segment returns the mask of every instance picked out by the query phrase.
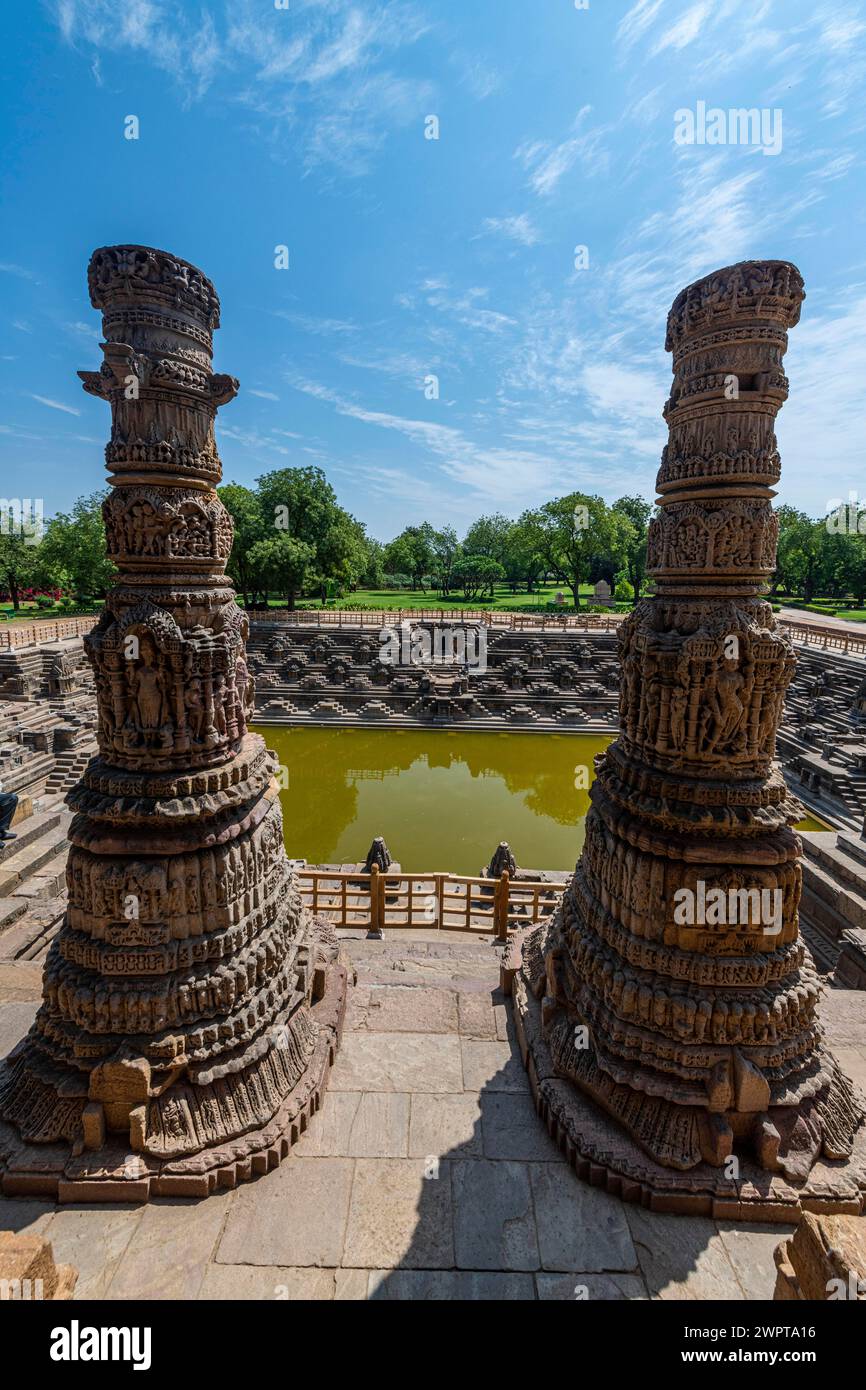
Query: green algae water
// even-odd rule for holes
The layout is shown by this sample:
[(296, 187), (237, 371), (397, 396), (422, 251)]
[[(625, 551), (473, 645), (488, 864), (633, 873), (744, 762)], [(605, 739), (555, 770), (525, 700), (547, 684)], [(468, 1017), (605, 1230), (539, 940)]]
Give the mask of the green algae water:
[[(394, 859), (409, 873), (444, 871), (476, 875), (501, 840), (507, 840), (521, 866), (559, 870), (573, 869), (582, 847), (595, 756), (609, 744), (610, 738), (574, 735), (320, 727), (257, 727), (286, 770), (288, 784), (281, 794), (286, 847), (291, 857), (330, 864), (363, 862), (373, 837), (383, 835)], [(811, 817), (801, 829), (825, 829), (822, 823)]]
[(383, 835), (394, 859), (409, 873), (444, 871), (476, 875), (502, 840), (508, 840), (520, 865), (562, 870), (573, 868), (582, 847), (594, 756), (608, 745), (610, 738), (465, 731), (257, 727), (288, 772), (288, 785), (281, 796), (286, 848), (292, 857), (328, 864), (363, 862), (373, 837)]

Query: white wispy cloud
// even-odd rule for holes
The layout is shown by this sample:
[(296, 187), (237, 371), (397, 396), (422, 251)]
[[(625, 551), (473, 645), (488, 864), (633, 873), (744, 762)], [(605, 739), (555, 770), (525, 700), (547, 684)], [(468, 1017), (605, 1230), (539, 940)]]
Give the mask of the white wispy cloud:
[(25, 267), (12, 263), (0, 262), (0, 272), (38, 283), (38, 278), (34, 272)]
[(247, 388), (247, 394), (271, 401), (279, 401), (279, 396), (275, 393), (254, 388)]
[(637, 0), (637, 3), (633, 5), (621, 19), (617, 28), (616, 39), (618, 43), (627, 49), (634, 45), (653, 24), (662, 8), (663, 0)]
[(521, 143), (514, 155), (528, 172), (530, 185), (537, 194), (544, 196), (552, 194), (564, 176), (579, 162), (585, 173), (593, 174), (605, 171), (609, 164), (609, 153), (606, 143), (608, 127), (585, 127), (592, 110), (591, 106), (585, 105), (578, 113), (569, 136), (561, 142), (533, 141)]
[(299, 148), (306, 169), (333, 163), (345, 173), (365, 173), (372, 154), (381, 147), (389, 130), (423, 115), (433, 88), (429, 82), (397, 76), (387, 68), (391, 57), (423, 38), (431, 23), (420, 8), (407, 0), (373, 0), (363, 8), (350, 0), (293, 0), (289, 10), (261, 6), (252, 0), (233, 0), (219, 13), (203, 9), (196, 15), (164, 0), (136, 0), (135, 4), (118, 6), (115, 0), (54, 0), (54, 14), (62, 36), (73, 48), (96, 50), (96, 55), (133, 53), (167, 73), (177, 83), (183, 103), (198, 101), (224, 78), (227, 97), (272, 121), (292, 118), (295, 126), (293, 146)]
[(486, 218), (482, 224), (483, 232), (489, 234), (499, 234), (526, 246), (536, 245), (541, 239), (541, 234), (527, 213), (512, 216)]
[(714, 0), (698, 0), (669, 28), (662, 33), (652, 48), (652, 54), (657, 55), (669, 47), (679, 51), (691, 44), (699, 37), (706, 22), (714, 7)]
[(781, 449), (783, 497), (791, 494), (807, 500), (813, 515), (825, 515), (826, 504), (836, 497), (846, 501), (852, 489), (860, 498), (866, 496), (863, 468), (863, 421), (866, 416), (866, 291), (862, 289), (838, 302), (828, 304), (823, 294), (817, 306), (809, 295), (804, 305), (801, 322), (791, 333), (785, 369), (791, 383), (791, 397), (780, 415), (777, 429)]
[(79, 416), (82, 412), (80, 410), (49, 398), (44, 397), (38, 394), (31, 393), (31, 398), (41, 404), (52, 409), (75, 416)]

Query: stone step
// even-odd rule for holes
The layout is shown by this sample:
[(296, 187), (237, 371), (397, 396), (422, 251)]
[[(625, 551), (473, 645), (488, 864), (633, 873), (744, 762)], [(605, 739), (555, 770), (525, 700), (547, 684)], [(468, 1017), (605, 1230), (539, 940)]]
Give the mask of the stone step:
[(65, 859), (68, 853), (67, 822), (57, 815), (54, 827), (48, 830), (31, 844), (0, 860), (0, 897), (25, 893), (28, 882), (36, 875), (53, 872), (53, 859), (61, 856), (65, 867)]
[(813, 895), (839, 914), (847, 926), (866, 927), (866, 895), (853, 888), (840, 885), (832, 875), (823, 868), (813, 863), (808, 866), (808, 878), (804, 877), (804, 890), (807, 885)]
[(810, 864), (816, 864), (842, 885), (852, 887), (866, 897), (866, 858), (861, 858), (857, 852), (857, 844), (851, 837), (835, 832), (807, 832), (803, 837), (805, 855)]
[(39, 811), (15, 827), (17, 841), (9, 842), (6, 851), (0, 857), (0, 877), (8, 864), (11, 857), (30, 846), (44, 835), (58, 826), (61, 820), (61, 810), (44, 806)]
[(53, 898), (60, 894), (66, 886), (66, 868), (69, 850), (68, 842), (64, 840), (56, 853), (42, 864), (38, 872), (31, 874), (12, 890), (13, 896), (27, 900)]
[(34, 960), (43, 956), (62, 923), (65, 912), (65, 900), (53, 897), (32, 901), (18, 922), (7, 932), (0, 935), (0, 958), (15, 960)]
[[(19, 898), (11, 897), (0, 898), (0, 935), (23, 915), (26, 910), (26, 903)], [(0, 947), (0, 954), (3, 954), (2, 947)]]

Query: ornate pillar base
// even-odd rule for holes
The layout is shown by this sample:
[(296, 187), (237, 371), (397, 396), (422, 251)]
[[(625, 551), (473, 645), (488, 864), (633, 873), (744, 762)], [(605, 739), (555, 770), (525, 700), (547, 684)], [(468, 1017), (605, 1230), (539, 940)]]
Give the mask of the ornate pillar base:
[(692, 284), (677, 297), (668, 319), (667, 347), (673, 354), (674, 381), (664, 413), (670, 432), (657, 481), (658, 510), (649, 527), (647, 569), (657, 586), (654, 598), (641, 600), (620, 628), (620, 735), (598, 760), (581, 859), (555, 918), (526, 939), (519, 972), (510, 964), (522, 1040), (539, 1107), (579, 1170), (623, 1195), (659, 1207), (748, 1219), (787, 1218), (804, 1208), (860, 1212), (866, 1192), (866, 1134), (863, 1102), (828, 1050), (817, 1010), (822, 985), (800, 934), (801, 844), (794, 828), (804, 814), (775, 763), (775, 738), (794, 663), (793, 648), (762, 595), (775, 568), (778, 520), (771, 505), (781, 465), (773, 424), (789, 390), (783, 367), (788, 331), (798, 323), (804, 291), (801, 275), (789, 262), (766, 261), (729, 266)]
[[(702, 1160), (684, 1171), (656, 1160), (625, 1129), (641, 1116), (660, 1138), (677, 1132), (683, 1118), (671, 1104), (659, 1099), (653, 1116), (648, 1101), (627, 1087), (613, 1085), (590, 1049), (583, 1053), (579, 1077), (564, 1080), (545, 1036), (543, 1001), (546, 982), (544, 958), (552, 948), (552, 929), (544, 927), (516, 934), (510, 941), (503, 967), (503, 989), (512, 996), (517, 1037), (540, 1118), (579, 1178), (622, 1199), (658, 1211), (749, 1222), (795, 1223), (803, 1212), (853, 1215), (866, 1212), (866, 1126), (856, 1130), (851, 1151), (844, 1160), (816, 1162), (802, 1183), (742, 1157), (737, 1179), (727, 1177), (724, 1168)], [(771, 1111), (767, 1118), (779, 1120)]]
[(97, 688), (99, 751), (68, 799), (74, 810), (67, 874), (68, 908), (46, 961), (42, 1004), (30, 1033), (0, 1068), (0, 1188), (7, 1195), (47, 1195), (63, 1201), (142, 1200), (159, 1195), (201, 1196), (267, 1171), (282, 1159), (318, 1107), (340, 1038), (348, 979), (332, 929), (304, 909), (285, 850), (274, 761), (260, 736), (248, 732), (254, 692), (246, 661), (248, 623), (224, 574), (232, 543), (232, 523), (215, 490), (222, 473), (213, 430), (217, 408), (233, 399), (239, 383), (212, 370), (212, 335), (220, 320), (215, 288), (195, 267), (157, 249), (133, 246), (97, 250), (88, 268), (91, 302), (104, 313), (101, 370), (81, 373), (85, 389), (112, 407), (112, 436), (105, 455), (113, 487), (103, 506), (108, 550), (119, 571), (98, 624), (85, 641)]

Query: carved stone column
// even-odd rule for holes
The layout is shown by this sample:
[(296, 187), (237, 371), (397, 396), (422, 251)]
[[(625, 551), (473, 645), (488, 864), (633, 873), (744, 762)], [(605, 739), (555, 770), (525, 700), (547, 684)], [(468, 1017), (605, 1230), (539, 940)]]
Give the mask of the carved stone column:
[(143, 1200), (152, 1195), (203, 1195), (275, 1167), (317, 1107), (339, 1040), (347, 982), (332, 932), (303, 909), (283, 847), (281, 816), (272, 756), (248, 728), (254, 689), (246, 662), (247, 620), (224, 573), (232, 542), (232, 522), (214, 491), (222, 473), (213, 433), (216, 409), (237, 395), (238, 382), (212, 370), (212, 332), (219, 324), (219, 302), (212, 285), (195, 267), (158, 250), (124, 245), (95, 251), (88, 272), (91, 302), (103, 312), (104, 360), (99, 372), (80, 372), (86, 390), (111, 404), (113, 434), (105, 453), (113, 487), (104, 507), (108, 549), (119, 571), (99, 624), (86, 641), (98, 692), (99, 752), (73, 792), (68, 912), (46, 962), (43, 1001), (34, 1026), (0, 1072), (0, 1171), (4, 1193), (55, 1193), (62, 1200)]
[(620, 736), (599, 759), (581, 860), (554, 923), (528, 936), (513, 988), (538, 1105), (581, 1173), (625, 1196), (657, 1207), (756, 1218), (790, 1213), (809, 1198), (831, 1209), (858, 1209), (866, 1187), (862, 1105), (825, 1046), (816, 1011), (820, 983), (798, 929), (801, 843), (792, 827), (804, 816), (774, 761), (776, 733), (794, 664), (793, 650), (761, 593), (775, 566), (778, 523), (770, 504), (780, 465), (773, 422), (789, 391), (782, 368), (788, 329), (797, 324), (805, 291), (796, 267), (776, 261), (742, 263), (701, 279), (678, 295), (668, 319), (667, 347), (673, 354), (674, 384), (664, 413), (671, 433), (658, 478), (659, 510), (649, 529), (648, 564), (657, 595), (638, 604), (621, 629)]

